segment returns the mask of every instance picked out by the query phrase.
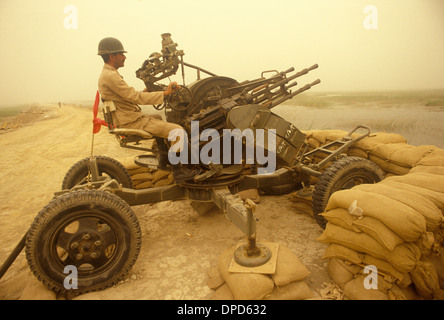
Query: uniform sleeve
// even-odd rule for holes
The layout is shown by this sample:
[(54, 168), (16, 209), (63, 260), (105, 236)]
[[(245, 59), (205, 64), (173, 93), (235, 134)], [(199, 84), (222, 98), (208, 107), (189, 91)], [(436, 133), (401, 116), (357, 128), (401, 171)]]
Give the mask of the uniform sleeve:
[(116, 72), (111, 74), (110, 74), (106, 82), (106, 86), (124, 101), (128, 101), (134, 104), (141, 105), (156, 105), (164, 103), (164, 95), (162, 91), (154, 92), (144, 92), (138, 91), (128, 85), (120, 75)]

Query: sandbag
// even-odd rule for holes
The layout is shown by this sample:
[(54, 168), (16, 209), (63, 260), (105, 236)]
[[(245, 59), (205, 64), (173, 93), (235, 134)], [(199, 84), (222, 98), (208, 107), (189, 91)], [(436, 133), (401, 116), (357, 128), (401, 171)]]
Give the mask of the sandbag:
[(348, 134), (348, 132), (341, 130), (308, 130), (310, 131), (305, 131), (302, 133), (306, 134), (306, 139), (313, 139), (317, 141), (321, 145), (323, 145), (329, 142), (340, 139)]
[(331, 210), (330, 210), (320, 214), (322, 216), (329, 222), (342, 227), (349, 230), (357, 232), (361, 232), (360, 231), (353, 223), (355, 219), (348, 211), (347, 209), (343, 208), (336, 208)]
[(329, 244), (336, 243), (361, 253), (369, 254), (377, 258), (385, 260), (389, 262), (400, 272), (408, 272), (414, 268), (420, 256), (420, 251), (414, 244), (405, 242), (397, 246), (391, 251), (382, 246), (378, 242), (368, 235), (364, 233), (357, 233), (340, 227), (330, 223), (327, 223), (325, 231), (316, 239), (323, 243)]
[(322, 257), (324, 259), (338, 259), (346, 261), (353, 264), (359, 265), (363, 263), (363, 260), (365, 255), (363, 253), (359, 253), (345, 246), (336, 243), (333, 243), (329, 244), (324, 253)]
[(383, 223), (375, 218), (369, 217), (364, 217), (361, 219), (355, 219), (353, 225), (357, 227), (360, 231), (365, 233), (370, 236), (374, 239), (380, 244), (389, 250), (393, 250), (397, 246), (405, 241)]
[(271, 294), (265, 297), (264, 300), (301, 300), (314, 298), (315, 296), (314, 294), (305, 281), (296, 281), (281, 287), (275, 287)]
[(152, 173), (148, 172), (143, 172), (139, 173), (131, 175), (131, 179), (134, 181), (141, 181), (152, 180), (154, 176)]
[(424, 188), (441, 193), (442, 193), (444, 198), (444, 180), (442, 176), (437, 174), (427, 173), (420, 173), (409, 173), (408, 175), (400, 176), (396, 176), (385, 178), (389, 181), (399, 182), (420, 187)]
[(436, 148), (435, 149), (431, 151), (422, 158), (417, 164), (417, 165), (422, 166), (444, 166), (444, 149)]
[(345, 208), (337, 208), (320, 214), (329, 222), (355, 232), (364, 232), (372, 237), (382, 245), (391, 251), (396, 246), (404, 241), (404, 240), (391, 230), (384, 224), (378, 220), (368, 216), (362, 217), (359, 220), (352, 215)]
[(370, 255), (366, 254), (363, 258), (362, 265), (374, 265), (377, 269), (379, 274), (383, 276), (387, 281), (393, 282), (397, 284), (403, 288), (408, 287), (412, 282), (410, 277), (407, 272), (401, 272), (395, 269), (388, 261), (381, 259), (376, 258)]
[(376, 164), (383, 170), (388, 173), (394, 174), (397, 175), (404, 175), (410, 172), (411, 167), (405, 167), (391, 162), (386, 159), (375, 156), (371, 154), (370, 153), (368, 159), (375, 163)]
[(444, 290), (444, 253), (442, 253), (442, 249), (440, 254), (432, 254), (425, 258), (425, 260), (431, 263), (434, 267), (437, 273), (440, 289)]
[(357, 273), (363, 268), (359, 266), (347, 264), (344, 260), (338, 259), (330, 259), (328, 263), (327, 270), (328, 274), (333, 281), (343, 290), (346, 283), (352, 280)]
[(379, 184), (386, 185), (399, 190), (404, 190), (415, 193), (415, 194), (420, 195), (430, 200), (444, 213), (444, 196), (442, 193), (418, 186), (413, 185), (400, 182), (389, 179), (391, 178), (387, 178), (378, 183)]
[(154, 183), (154, 187), (160, 187), (165, 186), (171, 184), (171, 180), (170, 182), (169, 179), (163, 179), (159, 180)]
[(157, 181), (168, 178), (168, 177), (170, 174), (170, 172), (162, 170), (158, 170), (153, 173), (153, 177), (152, 182), (155, 184)]
[(352, 146), (347, 152), (347, 155), (350, 156), (356, 156), (358, 157), (367, 159), (369, 155), (369, 152), (366, 150)]
[(359, 148), (363, 150), (370, 150), (374, 148), (376, 146), (381, 144), (396, 143), (406, 143), (407, 141), (404, 137), (398, 134), (392, 133), (380, 132), (376, 132), (378, 133), (373, 133), (368, 137), (362, 139), (358, 141), (354, 144), (354, 147)]
[(308, 269), (304, 266), (300, 260), (287, 246), (279, 245), (276, 264), (276, 268), (275, 273), (271, 276), (276, 286), (281, 286), (286, 285), (292, 282), (302, 280), (307, 277), (310, 273)]
[(377, 268), (379, 272), (383, 273), (386, 277), (390, 277), (393, 279), (386, 279), (398, 283), (400, 286), (405, 287), (411, 284), (411, 280), (407, 272), (402, 273), (395, 269), (388, 261), (381, 259), (376, 258), (368, 254), (359, 253), (351, 249), (338, 244), (330, 244), (327, 248), (322, 258), (331, 260), (332, 259), (342, 260), (352, 264), (361, 266), (362, 267), (368, 265), (373, 265)]
[(274, 282), (269, 275), (249, 273), (232, 273), (228, 271), (234, 253), (236, 249), (235, 247), (230, 247), (221, 254), (218, 259), (218, 267), (221, 274), (230, 289), (231, 292), (236, 300), (259, 300), (270, 294), (274, 288)]
[(441, 210), (429, 199), (412, 191), (398, 189), (382, 183), (375, 184), (363, 184), (355, 187), (354, 189), (383, 195), (401, 202), (407, 205), (425, 217), (426, 225), (426, 229), (429, 231), (434, 231), (439, 229), (439, 227), (443, 222), (443, 216)]
[(411, 173), (430, 173), (435, 174), (444, 175), (444, 165), (442, 166), (433, 166), (417, 165), (408, 172)]
[(364, 287), (365, 276), (361, 275), (345, 284), (344, 289), (344, 295), (348, 298), (352, 300), (389, 300), (388, 295), (381, 291), (377, 289), (368, 289)]
[(151, 171), (151, 169), (144, 167), (138, 167), (134, 169), (127, 169), (130, 175), (134, 175), (140, 173), (152, 172)]
[(117, 160), (128, 170), (141, 168), (134, 162), (134, 157), (125, 157), (127, 158), (119, 159)]
[(372, 217), (382, 222), (405, 241), (416, 241), (426, 230), (426, 225), (425, 218), (420, 214), (410, 207), (396, 200), (390, 198), (382, 195), (354, 189), (341, 190), (332, 194), (326, 207), (326, 211), (338, 208), (344, 208), (348, 209), (353, 202), (357, 199), (357, 204), (363, 211), (363, 215)]
[(429, 261), (420, 260), (414, 269), (410, 271), (411, 278), (413, 283), (416, 290), (423, 298), (428, 299), (437, 299), (441, 300), (444, 299), (444, 291), (440, 289), (439, 283), (438, 276), (434, 267)]
[(229, 287), (225, 282), (223, 285), (214, 291), (210, 298), (210, 300), (234, 300), (234, 297)]
[(225, 281), (220, 273), (219, 269), (216, 267), (214, 267), (207, 270), (208, 277), (207, 281), (207, 285), (210, 289), (215, 290), (216, 290), (226, 283), (225, 282)]
[(134, 188), (137, 189), (142, 189), (154, 187), (154, 185), (151, 180), (149, 181), (145, 181), (134, 184), (133, 185)]
[(410, 168), (414, 167), (423, 157), (431, 151), (435, 147), (426, 145), (416, 146), (410, 145), (406, 143), (391, 143), (387, 144), (381, 144), (376, 146), (370, 150), (370, 154), (379, 158), (384, 159), (389, 162), (399, 166)]
[(315, 149), (320, 147), (321, 146), (321, 142), (320, 142), (312, 137), (307, 137), (305, 141), (311, 149)]

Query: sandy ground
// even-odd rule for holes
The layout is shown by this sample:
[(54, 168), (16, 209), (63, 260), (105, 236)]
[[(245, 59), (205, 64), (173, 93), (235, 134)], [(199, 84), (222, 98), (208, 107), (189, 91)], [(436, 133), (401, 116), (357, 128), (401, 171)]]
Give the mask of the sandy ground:
[[(197, 215), (186, 199), (133, 207), (141, 226), (143, 234), (142, 248), (138, 259), (127, 278), (111, 288), (98, 292), (86, 294), (83, 299), (209, 299), (213, 292), (207, 285), (209, 269), (216, 266), (219, 255), (226, 249), (244, 239), (244, 234), (221, 213), (214, 211), (204, 216)], [(64, 175), (73, 164), (91, 154), (92, 112), (84, 108), (72, 106), (44, 105), (28, 117), (38, 121), (30, 121), (14, 128), (0, 130), (0, 176), (1, 182), (0, 203), (1, 227), (0, 263), (4, 262), (27, 230), (38, 213), (52, 198), (54, 192), (60, 190)], [(308, 213), (300, 211), (290, 195), (280, 196), (262, 196), (256, 212), (258, 241), (275, 242), (289, 247), (301, 260), (312, 274), (305, 280), (316, 295), (325, 284), (331, 282), (326, 270), (327, 261), (320, 259), (326, 246), (315, 240), (323, 231)], [(27, 283), (35, 279), (30, 273), (23, 251), (0, 281), (0, 299), (18, 299)], [(95, 136), (94, 155), (105, 155), (118, 159), (138, 155), (138, 151), (121, 148), (113, 136), (103, 129)]]

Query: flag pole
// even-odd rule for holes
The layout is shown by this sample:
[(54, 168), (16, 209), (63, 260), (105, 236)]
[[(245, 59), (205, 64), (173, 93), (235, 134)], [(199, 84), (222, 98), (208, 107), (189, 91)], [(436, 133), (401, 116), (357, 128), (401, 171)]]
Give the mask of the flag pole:
[(98, 128), (96, 122), (98, 110), (98, 108), (100, 97), (99, 91), (97, 90), (93, 107), (93, 126), (91, 144), (91, 157), (93, 157), (94, 143), (94, 137), (96, 133), (100, 131), (100, 128), (101, 124), (98, 124)]

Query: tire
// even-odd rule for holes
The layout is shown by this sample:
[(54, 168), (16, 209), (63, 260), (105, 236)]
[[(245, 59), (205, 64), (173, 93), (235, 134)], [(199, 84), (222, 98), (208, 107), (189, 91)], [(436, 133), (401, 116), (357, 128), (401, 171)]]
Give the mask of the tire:
[[(117, 180), (123, 187), (128, 188), (133, 188), (132, 181), (130, 175), (128, 171), (121, 163), (114, 159), (109, 157), (103, 156), (97, 156), (96, 159), (99, 172), (101, 176), (104, 174), (108, 175), (112, 179)], [(68, 171), (65, 176), (62, 183), (62, 190), (70, 189), (77, 185), (86, 183), (89, 175), (89, 157), (79, 161), (72, 166)]]
[[(31, 270), (37, 278), (49, 288), (57, 293), (76, 295), (104, 289), (111, 286), (121, 280), (129, 271), (137, 259), (141, 246), (141, 230), (137, 219), (130, 206), (118, 197), (108, 192), (96, 190), (81, 190), (67, 193), (52, 200), (36, 217), (29, 230), (26, 242), (26, 257)], [(67, 266), (76, 270), (77, 288), (73, 287), (75, 281), (71, 281), (71, 287), (65, 283), (68, 276)]]
[(319, 214), (324, 212), (330, 197), (333, 193), (340, 190), (349, 189), (360, 184), (376, 183), (380, 181), (384, 178), (384, 173), (376, 164), (369, 160), (357, 157), (345, 157), (333, 162), (323, 173), (320, 177), (315, 187), (313, 195), (313, 210), (314, 216), (318, 224), (323, 228), (325, 228), (327, 220)]

